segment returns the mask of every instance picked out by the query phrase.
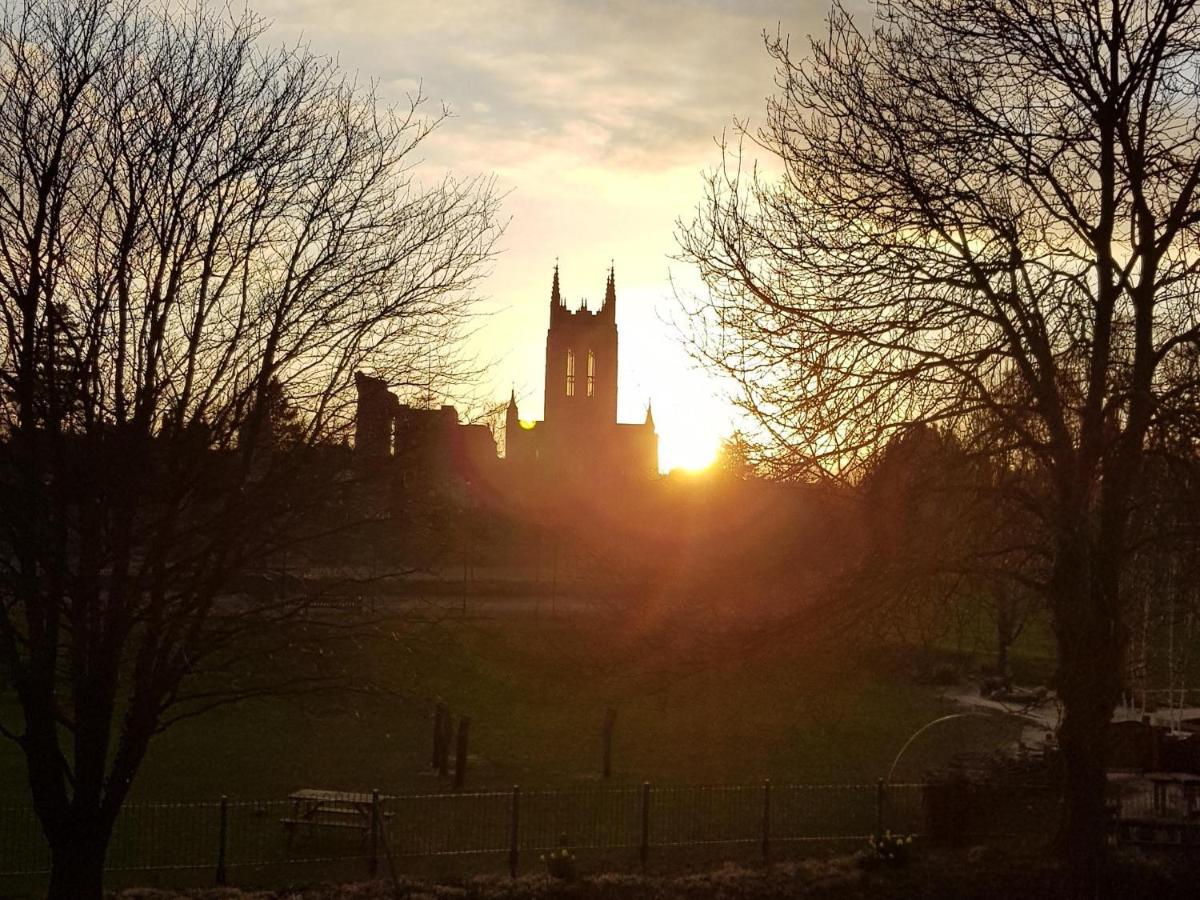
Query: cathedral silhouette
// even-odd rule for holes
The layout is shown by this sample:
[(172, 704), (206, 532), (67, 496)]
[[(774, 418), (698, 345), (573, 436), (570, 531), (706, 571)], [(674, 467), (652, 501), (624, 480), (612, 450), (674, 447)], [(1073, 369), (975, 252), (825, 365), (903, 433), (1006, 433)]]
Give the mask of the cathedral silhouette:
[(644, 423), (624, 424), (617, 422), (618, 358), (615, 271), (610, 269), (600, 310), (590, 311), (585, 303), (575, 310), (569, 309), (561, 294), (558, 264), (553, 271), (546, 344), (544, 420), (521, 420), (514, 390), (507, 408), (505, 426), (505, 465), (516, 471), (540, 473), (573, 481), (620, 479), (655, 476), (658, 471), (658, 440), (649, 403)]

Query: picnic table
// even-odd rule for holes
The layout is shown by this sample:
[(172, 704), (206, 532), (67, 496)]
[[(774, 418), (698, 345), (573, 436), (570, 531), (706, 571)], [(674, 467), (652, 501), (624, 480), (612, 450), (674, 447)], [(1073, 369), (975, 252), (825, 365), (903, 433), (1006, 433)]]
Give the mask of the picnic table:
[[(286, 831), (289, 849), (297, 831), (304, 830), (309, 834), (314, 835), (324, 829), (358, 831), (366, 841), (375, 826), (374, 797), (371, 793), (348, 792), (317, 789), (301, 789), (289, 795), (292, 807), (289, 815), (280, 820)], [(381, 817), (391, 817), (391, 812), (382, 812)]]

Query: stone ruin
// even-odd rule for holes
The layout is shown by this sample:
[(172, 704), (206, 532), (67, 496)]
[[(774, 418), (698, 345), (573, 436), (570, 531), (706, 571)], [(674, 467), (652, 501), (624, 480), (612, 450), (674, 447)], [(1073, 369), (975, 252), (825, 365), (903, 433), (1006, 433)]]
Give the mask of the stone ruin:
[(356, 372), (357, 406), (355, 429), (355, 447), (357, 453), (373, 458), (389, 457), (393, 454), (395, 427), (401, 406), (398, 399), (383, 379)]

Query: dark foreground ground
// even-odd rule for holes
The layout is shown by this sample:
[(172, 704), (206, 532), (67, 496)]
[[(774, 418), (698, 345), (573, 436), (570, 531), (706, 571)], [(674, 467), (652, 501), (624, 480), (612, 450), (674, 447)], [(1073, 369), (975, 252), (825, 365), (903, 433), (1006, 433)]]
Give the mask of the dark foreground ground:
[[(864, 864), (861, 856), (780, 864), (768, 867), (745, 868), (731, 864), (710, 871), (670, 877), (652, 877), (611, 873), (585, 876), (569, 883), (538, 874), (514, 879), (492, 876), (437, 883), (400, 879), (345, 885), (315, 885), (276, 891), (254, 892), (224, 889), (177, 893), (146, 889), (125, 891), (115, 896), (121, 900), (396, 900), (635, 900), (699, 900), (704, 897), (728, 900), (811, 897), (826, 900), (893, 898), (960, 898), (964, 900), (998, 900), (1010, 898), (1059, 898), (1066, 895), (1063, 868), (1042, 854), (1006, 853), (979, 847), (964, 851), (920, 851), (907, 866), (879, 868)], [(1104, 898), (1196, 898), (1200, 874), (1200, 857), (1119, 855), (1103, 878)]]

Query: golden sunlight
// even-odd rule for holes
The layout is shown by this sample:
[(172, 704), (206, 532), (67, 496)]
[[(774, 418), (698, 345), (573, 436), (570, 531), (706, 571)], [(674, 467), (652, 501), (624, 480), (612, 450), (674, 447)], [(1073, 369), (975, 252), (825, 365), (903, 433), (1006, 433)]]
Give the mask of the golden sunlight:
[(722, 442), (719, 423), (698, 418), (683, 418), (660, 424), (659, 431), (659, 471), (667, 472), (677, 469), (696, 471), (707, 468), (715, 461)]

